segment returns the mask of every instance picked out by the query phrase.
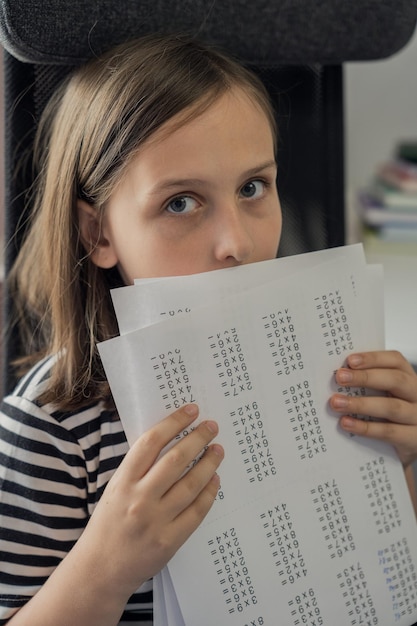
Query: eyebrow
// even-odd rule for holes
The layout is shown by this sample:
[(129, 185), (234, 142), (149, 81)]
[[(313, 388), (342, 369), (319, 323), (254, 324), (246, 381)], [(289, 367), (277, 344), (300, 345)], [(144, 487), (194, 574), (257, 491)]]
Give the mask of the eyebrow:
[[(180, 187), (188, 187), (205, 184), (205, 180), (194, 178), (186, 178), (182, 179), (167, 179), (156, 185), (149, 193), (150, 196), (157, 195), (161, 193), (169, 191), (172, 189)], [(265, 170), (273, 167), (276, 168), (277, 166), (276, 160), (272, 159), (268, 161), (252, 168), (242, 174), (242, 178), (249, 178), (256, 175)]]

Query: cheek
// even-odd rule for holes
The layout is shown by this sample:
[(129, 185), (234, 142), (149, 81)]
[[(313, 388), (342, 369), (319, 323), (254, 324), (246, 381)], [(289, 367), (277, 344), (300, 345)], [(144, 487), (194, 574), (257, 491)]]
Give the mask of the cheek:
[(203, 242), (196, 237), (190, 238), (184, 236), (172, 237), (149, 236), (141, 239), (138, 243), (136, 252), (130, 255), (128, 263), (123, 263), (126, 275), (135, 278), (148, 278), (183, 275), (208, 269), (205, 265), (202, 269), (199, 265), (205, 258), (203, 247)]
[(262, 233), (263, 231), (263, 246), (264, 250), (268, 253), (269, 258), (272, 258), (276, 256), (281, 236), (282, 230), (282, 216), (280, 208), (269, 221), (268, 219), (263, 226)]
[(275, 228), (271, 229), (273, 234), (274, 232), (275, 236), (275, 239), (279, 242), (282, 232), (282, 216), (281, 209), (280, 209), (275, 219), (274, 227)]
[(131, 229), (129, 235), (124, 237), (120, 242), (117, 250), (118, 262), (118, 269), (126, 284), (133, 284), (134, 279), (152, 277), (154, 267), (158, 265), (165, 257), (161, 247), (156, 244), (155, 240), (151, 237), (144, 237), (141, 233), (136, 233)]
[(275, 225), (275, 229), (276, 243), (277, 249), (280, 242), (282, 231), (283, 221), (281, 205), (279, 199), (279, 197), (277, 197), (277, 201), (278, 205), (276, 214)]

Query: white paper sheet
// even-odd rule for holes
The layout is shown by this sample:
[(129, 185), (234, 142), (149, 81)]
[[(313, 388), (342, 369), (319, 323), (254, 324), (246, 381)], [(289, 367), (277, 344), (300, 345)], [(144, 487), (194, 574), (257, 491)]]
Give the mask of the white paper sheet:
[(153, 622), (154, 626), (185, 626), (185, 625), (175, 592), (167, 566), (161, 572), (154, 577), (153, 582), (154, 614), (154, 618)]
[(312, 267), (324, 262), (331, 262), (346, 255), (352, 274), (355, 275), (365, 268), (365, 258), (363, 248), (359, 243), (347, 247), (330, 249), (252, 264), (235, 268), (185, 276), (178, 276), (159, 279), (142, 279), (135, 281), (135, 285), (123, 287), (112, 291), (112, 296), (121, 335), (157, 322), (181, 313), (186, 313), (197, 307), (211, 304), (219, 299), (265, 283), (287, 277), (291, 274), (302, 271), (307, 267)]
[[(129, 442), (137, 438), (148, 426), (185, 402), (198, 401), (202, 417), (219, 420), (219, 439), (226, 451), (220, 470), (221, 486), (216, 502), (204, 522), (170, 562), (157, 585), (166, 607), (167, 626), (247, 626), (350, 625), (411, 626), (417, 619), (417, 529), (401, 466), (392, 449), (381, 443), (350, 437), (338, 429), (337, 418), (329, 411), (328, 398), (336, 389), (333, 373), (350, 352), (383, 348), (382, 323), (376, 323), (380, 310), (370, 299), (380, 292), (380, 273), (361, 263), (353, 268), (350, 248), (332, 252), (331, 263), (310, 263), (310, 257), (305, 257), (299, 269), (255, 287), (245, 287), (245, 271), (236, 272), (240, 293), (222, 297), (220, 301), (126, 334), (98, 346)], [(351, 389), (347, 392), (361, 395), (365, 390)]]

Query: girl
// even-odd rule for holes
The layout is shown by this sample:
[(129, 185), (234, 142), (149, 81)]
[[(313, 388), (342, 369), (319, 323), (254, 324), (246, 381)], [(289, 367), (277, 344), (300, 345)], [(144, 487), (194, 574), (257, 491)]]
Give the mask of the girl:
[[(27, 353), (20, 364), (30, 370), (2, 405), (1, 430), (2, 489), (1, 512), (0, 624), (42, 626), (114, 626), (120, 623), (152, 624), (152, 576), (163, 567), (204, 518), (213, 503), (219, 483), (216, 471), (224, 454), (220, 445), (211, 443), (218, 431), (217, 423), (208, 419), (157, 461), (161, 449), (197, 417), (198, 408), (193, 404), (168, 416), (139, 439), (129, 452), (96, 350), (96, 343), (118, 334), (108, 289), (133, 282), (134, 278), (187, 274), (275, 258), (281, 231), (281, 211), (275, 183), (275, 120), (264, 88), (252, 74), (222, 54), (184, 37), (150, 37), (123, 45), (82, 67), (55, 95), (40, 124), (36, 149), (39, 171), (31, 228), (11, 276)], [(337, 375), (339, 384), (366, 386), (388, 391), (389, 397), (348, 399), (339, 394), (331, 398), (331, 406), (340, 413), (363, 412), (388, 420), (383, 423), (362, 423), (345, 416), (340, 420), (344, 429), (393, 442), (406, 467), (417, 455), (417, 384), (412, 368), (399, 354), (385, 352), (353, 355)], [(184, 476), (185, 467), (207, 445), (203, 459)]]

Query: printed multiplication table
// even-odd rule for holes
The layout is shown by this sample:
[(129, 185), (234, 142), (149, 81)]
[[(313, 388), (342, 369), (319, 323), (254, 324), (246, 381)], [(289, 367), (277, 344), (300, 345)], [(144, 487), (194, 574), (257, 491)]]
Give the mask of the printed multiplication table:
[(208, 337), (209, 345), (212, 357), (214, 361), (222, 391), (225, 397), (235, 397), (252, 390), (252, 383), (237, 331), (236, 328), (228, 328)]
[(403, 538), (378, 551), (379, 561), (380, 565), (383, 570), (388, 591), (391, 597), (393, 613), (395, 622), (408, 615), (411, 615), (417, 608), (417, 577), (416, 566), (411, 555), (411, 552), (406, 538)]
[(304, 365), (298, 337), (296, 331), (292, 315), (288, 308), (286, 308), (262, 316), (263, 327), (270, 355), (272, 359), (273, 365), (278, 376), (286, 375), (287, 376), (297, 371), (304, 369)]
[(264, 535), (268, 545), (270, 553), (276, 567), (281, 585), (293, 584), (307, 576), (307, 570), (304, 558), (296, 531), (293, 519), (286, 503), (279, 503), (260, 514)]
[(195, 402), (190, 382), (190, 376), (180, 348), (175, 348), (151, 357), (151, 362), (154, 373), (163, 402), (164, 401), (166, 410), (177, 409), (188, 403)]
[(311, 459), (327, 451), (326, 444), (319, 417), (319, 414), (311, 386), (308, 380), (300, 380), (295, 384), (283, 390), (282, 393), (284, 399), (284, 403), (296, 444), (300, 460)]
[(346, 312), (346, 307), (341, 293), (339, 289), (321, 295), (315, 298), (316, 308), (326, 349), (329, 356), (338, 355), (343, 355), (354, 350), (354, 346), (352, 334), (348, 318)]
[(373, 459), (360, 467), (360, 471), (363, 487), (366, 493), (373, 520), (379, 534), (391, 532), (397, 528), (401, 527), (401, 517), (392, 487), (384, 457), (379, 457)]
[(249, 483), (261, 482), (273, 477), (277, 474), (277, 469), (274, 457), (271, 450), (268, 434), (264, 422), (264, 418), (261, 412), (259, 404), (255, 401), (251, 401), (230, 412), (231, 417), (237, 444), (239, 448), (241, 461), (242, 461)]
[(367, 580), (362, 564), (359, 562), (354, 562), (340, 572), (337, 577), (347, 612), (350, 626), (375, 626), (379, 624), (379, 620), (375, 606), (374, 600), (369, 590), (369, 586)]
[(354, 551), (356, 547), (351, 528), (340, 490), (338, 485), (334, 479), (330, 479), (314, 488), (310, 492), (313, 498), (313, 502), (330, 558), (343, 557), (348, 553)]
[[(322, 251), (302, 259), (281, 259), (261, 267), (243, 267), (197, 277), (182, 300), (183, 283), (191, 284), (188, 278), (150, 283), (153, 295), (169, 290), (169, 297), (157, 297), (158, 308), (146, 327), (132, 331), (135, 307), (142, 305), (139, 294), (123, 326), (130, 329), (100, 351), (129, 444), (172, 411), (194, 401), (200, 405), (200, 419), (216, 419), (219, 425), (218, 441), (226, 451), (218, 471), (221, 482), (215, 505), (167, 565), (175, 601), (171, 601), (170, 586), (164, 587), (169, 625), (204, 626), (409, 626), (417, 622), (417, 529), (401, 466), (392, 449), (383, 442), (343, 434), (329, 405), (329, 397), (338, 390), (333, 375), (351, 352), (383, 349), (383, 324), (379, 314), (383, 307), (382, 275), (366, 264), (362, 253), (346, 250)], [(357, 397), (376, 394), (374, 390), (339, 388), (340, 392)]]
[(319, 603), (314, 589), (311, 587), (304, 590), (288, 601), (288, 605), (293, 626), (323, 626), (324, 624), (323, 617), (321, 613)]
[(244, 549), (239, 538), (236, 528), (232, 527), (225, 530), (208, 540), (207, 544), (209, 549), (212, 562), (215, 569), (221, 595), (226, 606), (228, 614), (241, 613), (251, 608), (258, 603), (256, 593), (248, 567)]

